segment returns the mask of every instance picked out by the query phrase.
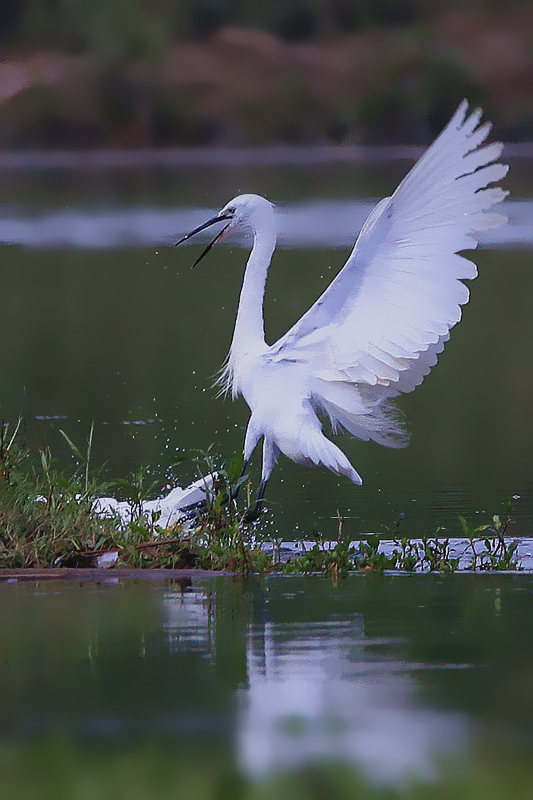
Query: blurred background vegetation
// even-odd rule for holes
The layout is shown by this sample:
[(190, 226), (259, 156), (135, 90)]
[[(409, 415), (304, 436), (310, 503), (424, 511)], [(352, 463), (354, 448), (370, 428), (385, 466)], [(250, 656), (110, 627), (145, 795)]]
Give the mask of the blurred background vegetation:
[(533, 139), (533, 0), (268, 0), (0, 0), (0, 149), (125, 147), (350, 143), (427, 143), (434, 137), (463, 96), (483, 106), (489, 118), (496, 120), (496, 134), (508, 140)]

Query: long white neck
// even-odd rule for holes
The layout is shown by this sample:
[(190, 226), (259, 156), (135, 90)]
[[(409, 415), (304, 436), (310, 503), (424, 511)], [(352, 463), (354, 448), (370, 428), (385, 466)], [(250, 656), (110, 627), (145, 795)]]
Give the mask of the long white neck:
[(240, 360), (250, 353), (260, 351), (265, 345), (263, 310), (263, 302), (267, 275), (277, 238), (276, 223), (273, 209), (269, 206), (261, 209), (261, 213), (255, 215), (252, 224), (254, 243), (245, 270), (240, 296), (236, 321), (228, 359), (222, 375), (222, 382), (225, 389), (230, 389), (234, 395), (240, 391), (236, 383), (236, 373)]

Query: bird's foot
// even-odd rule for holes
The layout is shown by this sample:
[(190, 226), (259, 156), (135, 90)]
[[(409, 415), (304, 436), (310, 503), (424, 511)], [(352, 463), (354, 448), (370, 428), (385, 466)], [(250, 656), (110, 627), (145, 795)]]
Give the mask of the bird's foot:
[(199, 515), (206, 513), (208, 509), (207, 502), (204, 500), (198, 502), (191, 505), (185, 506), (180, 509), (180, 519), (183, 521), (188, 521), (193, 519)]
[(257, 521), (261, 516), (263, 509), (263, 502), (264, 501), (260, 500), (250, 507), (244, 515), (242, 519), (244, 524), (251, 524)]

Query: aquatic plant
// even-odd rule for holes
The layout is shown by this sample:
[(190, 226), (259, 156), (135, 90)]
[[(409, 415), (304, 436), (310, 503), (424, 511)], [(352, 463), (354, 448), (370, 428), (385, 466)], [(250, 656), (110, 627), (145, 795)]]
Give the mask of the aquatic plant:
[[(469, 539), (472, 555), (470, 569), (495, 570), (517, 569), (519, 565), (516, 553), (518, 544), (516, 540), (509, 541), (508, 536), (513, 519), (515, 501), (519, 499), (519, 495), (514, 495), (504, 503), (503, 516), (495, 514), (492, 519), (492, 525), (485, 524), (472, 529), (460, 514), (459, 518), (464, 536)], [(478, 544), (484, 545), (482, 550)]]

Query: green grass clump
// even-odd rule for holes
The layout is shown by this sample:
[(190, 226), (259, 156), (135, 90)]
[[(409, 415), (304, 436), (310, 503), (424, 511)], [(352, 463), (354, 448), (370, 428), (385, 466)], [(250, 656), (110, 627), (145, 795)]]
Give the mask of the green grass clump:
[(102, 538), (107, 539), (113, 524), (112, 520), (98, 519), (92, 512), (92, 501), (109, 486), (89, 476), (87, 466), (68, 477), (59, 470), (48, 449), (34, 453), (28, 448), (18, 444), (17, 439), (20, 429), (20, 419), (12, 434), (9, 426), (3, 423), (0, 429), (0, 567), (40, 567), (53, 565), (57, 559), (71, 552), (98, 548), (102, 543)]
[[(13, 430), (3, 422), (0, 431), (0, 568), (35, 568), (55, 566), (94, 566), (98, 555), (108, 551), (118, 551), (118, 566), (137, 568), (147, 567), (174, 568), (195, 567), (244, 571), (255, 568), (262, 557), (252, 549), (246, 540), (237, 505), (231, 496), (242, 478), (234, 478), (236, 463), (220, 471), (213, 490), (206, 497), (207, 505), (186, 528), (179, 524), (165, 530), (158, 525), (159, 514), (144, 514), (142, 505), (156, 485), (145, 487), (146, 469), (141, 469), (128, 481), (110, 482), (90, 466), (93, 432), (91, 428), (85, 452), (81, 452), (65, 433), (61, 431), (75, 457), (76, 467), (72, 473), (66, 473), (52, 457), (48, 449), (36, 450), (19, 443), (21, 425), (20, 420)], [(131, 519), (124, 521), (117, 515), (100, 516), (94, 510), (94, 502), (118, 487), (128, 494), (132, 510)], [(205, 455), (204, 466), (214, 472), (212, 459)]]

